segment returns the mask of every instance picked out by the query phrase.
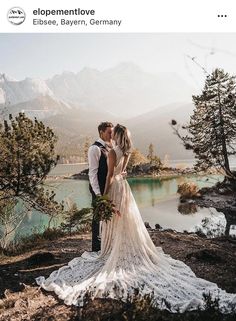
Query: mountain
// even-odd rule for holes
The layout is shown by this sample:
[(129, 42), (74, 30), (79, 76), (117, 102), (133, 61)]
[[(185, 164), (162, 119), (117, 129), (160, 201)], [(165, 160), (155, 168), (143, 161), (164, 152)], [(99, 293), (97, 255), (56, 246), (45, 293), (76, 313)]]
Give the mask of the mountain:
[(149, 144), (153, 143), (155, 148), (155, 152), (163, 159), (165, 155), (169, 155), (169, 159), (188, 159), (193, 158), (192, 152), (185, 150), (177, 136), (173, 132), (169, 124), (172, 119), (177, 120), (179, 124), (185, 124), (189, 119), (189, 117), (193, 110), (193, 105), (188, 103), (176, 103), (172, 104), (161, 106), (155, 110), (134, 118), (127, 119), (123, 119), (107, 113), (99, 111), (92, 111), (80, 109), (72, 109), (65, 114), (52, 116), (44, 120), (45, 124), (53, 128), (59, 137), (59, 150), (65, 152), (65, 145), (66, 147), (66, 153), (69, 154), (78, 153), (82, 147), (87, 137), (89, 137), (92, 143), (98, 136), (97, 127), (101, 121), (112, 121), (114, 124), (119, 123), (126, 125), (130, 129), (134, 146), (139, 149), (145, 154), (147, 154)]
[(71, 137), (75, 137), (79, 138), (89, 136), (95, 138), (93, 139), (97, 138), (98, 134), (97, 128), (100, 122), (105, 121), (112, 121), (115, 125), (118, 121), (122, 121), (122, 119), (108, 113), (103, 112), (99, 111), (90, 111), (83, 109), (73, 109), (65, 113), (52, 116), (44, 120), (44, 123), (53, 128), (58, 133), (61, 135), (67, 135)]
[[(84, 155), (83, 148), (85, 142), (89, 139), (90, 143), (93, 143), (98, 136), (98, 132), (97, 128), (100, 122), (105, 121), (112, 121), (115, 125), (118, 121), (123, 122), (123, 120), (114, 116), (110, 114), (98, 111), (90, 111), (82, 109), (71, 109), (65, 114), (59, 114), (48, 118), (44, 120), (44, 123), (52, 128), (58, 137), (57, 148), (57, 153), (66, 156), (67, 161), (72, 156), (80, 155)], [(72, 157), (72, 162), (85, 161), (83, 159)]]
[(19, 81), (11, 79), (4, 74), (0, 74), (0, 107), (3, 109), (2, 112), (4, 114), (12, 113), (13, 115), (23, 111), (30, 117), (36, 117), (40, 119), (43, 119), (52, 115), (55, 115), (59, 113), (65, 113), (71, 106), (57, 98), (49, 88), (44, 80), (27, 78), (23, 80)]
[(44, 119), (53, 116), (53, 115), (64, 114), (70, 109), (71, 109), (71, 106), (59, 100), (54, 97), (46, 95), (40, 95), (33, 99), (13, 105), (8, 106), (7, 108), (7, 112), (12, 114), (14, 115), (19, 113), (20, 112), (24, 112), (28, 117), (32, 118), (36, 117), (39, 119)]
[[(68, 107), (73, 109), (82, 108), (85, 110), (106, 112), (118, 116), (122, 115), (123, 118), (134, 117), (152, 110), (160, 106), (180, 101), (191, 101), (191, 97), (193, 90), (178, 74), (169, 72), (153, 74), (144, 71), (139, 67), (132, 63), (122, 63), (112, 68), (102, 71), (90, 68), (85, 68), (78, 73), (68, 72), (64, 72), (47, 80), (28, 78), (18, 81), (10, 78), (4, 74), (0, 74), (0, 105), (13, 106), (20, 104), (22, 109), (29, 110), (29, 102), (35, 104), (35, 99), (41, 100), (45, 96), (53, 105), (48, 105), (48, 110), (53, 109), (55, 114), (57, 111), (54, 102), (58, 103), (58, 113), (62, 113), (61, 103)], [(32, 110), (36, 109), (33, 106)]]
[(149, 145), (152, 141), (156, 149), (156, 153), (163, 158), (167, 154), (173, 159), (193, 158), (191, 152), (185, 150), (178, 139), (173, 133), (169, 123), (172, 118), (177, 119), (182, 123), (186, 121), (194, 108), (191, 102), (192, 89), (182, 78), (175, 73), (170, 72), (153, 74), (144, 71), (133, 63), (122, 63), (112, 68), (102, 71), (90, 68), (85, 68), (78, 73), (66, 72), (46, 80), (28, 78), (18, 81), (10, 78), (4, 74), (0, 74), (0, 108), (3, 114), (8, 113), (15, 114), (23, 110), (28, 116), (43, 119), (46, 124), (55, 129), (59, 137), (59, 144), (71, 150), (77, 150), (88, 136), (93, 140), (98, 136), (97, 127), (100, 121), (110, 121), (123, 123), (129, 127), (133, 135), (134, 145), (146, 154)]
[(136, 65), (132, 63), (122, 63), (114, 67), (104, 71), (100, 71), (90, 68), (85, 68), (76, 74), (71, 72), (65, 72), (60, 75), (57, 75), (47, 81), (47, 85), (58, 98), (69, 103), (78, 104), (82, 107), (92, 110), (98, 110), (111, 113), (115, 115), (121, 115), (124, 117), (132, 117), (149, 111), (154, 109), (158, 106), (171, 103), (178, 101), (191, 101), (191, 97), (193, 90), (182, 78), (175, 73), (170, 72), (153, 74), (144, 71)]
[(24, 102), (34, 99), (40, 95), (45, 95), (53, 97), (53, 93), (44, 80), (38, 79), (27, 78), (23, 80), (19, 81), (10, 79), (4, 74), (0, 74), (0, 99), (1, 103), (4, 103), (8, 105), (13, 105)]
[(173, 119), (177, 120), (178, 124), (183, 124), (187, 122), (189, 118), (193, 111), (193, 104), (189, 103), (176, 103), (162, 106), (150, 112), (135, 118), (127, 120), (126, 123), (130, 130), (132, 134), (132, 138), (134, 145), (140, 149), (143, 153), (147, 154), (149, 144), (153, 143), (156, 153), (163, 158), (166, 154), (169, 155), (170, 159), (186, 159), (193, 158), (192, 152), (185, 149), (181, 143), (180, 139), (174, 134), (172, 129), (170, 125), (171, 120)]

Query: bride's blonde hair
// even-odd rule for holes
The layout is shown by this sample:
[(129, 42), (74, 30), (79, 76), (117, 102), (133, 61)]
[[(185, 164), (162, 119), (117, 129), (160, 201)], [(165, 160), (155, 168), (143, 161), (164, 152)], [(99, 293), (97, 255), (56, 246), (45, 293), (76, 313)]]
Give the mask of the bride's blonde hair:
[(131, 135), (129, 131), (125, 126), (118, 124), (114, 127), (114, 136), (116, 139), (117, 144), (120, 148), (122, 151), (124, 155), (128, 155), (131, 151), (132, 145), (131, 139)]

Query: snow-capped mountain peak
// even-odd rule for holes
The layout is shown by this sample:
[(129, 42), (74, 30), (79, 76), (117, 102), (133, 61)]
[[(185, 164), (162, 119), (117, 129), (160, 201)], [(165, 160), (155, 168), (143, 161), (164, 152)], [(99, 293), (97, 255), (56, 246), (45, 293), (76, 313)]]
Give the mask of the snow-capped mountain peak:
[(0, 95), (1, 103), (6, 103), (12, 105), (31, 100), (41, 95), (54, 96), (52, 90), (49, 88), (44, 80), (40, 79), (24, 78), (26, 79), (18, 81), (12, 79), (4, 74), (0, 74), (0, 90), (1, 94)]

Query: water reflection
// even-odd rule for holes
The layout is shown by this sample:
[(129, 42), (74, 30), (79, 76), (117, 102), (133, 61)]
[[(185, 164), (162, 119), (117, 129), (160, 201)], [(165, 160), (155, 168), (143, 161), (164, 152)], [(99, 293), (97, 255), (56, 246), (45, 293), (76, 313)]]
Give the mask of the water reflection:
[(170, 228), (179, 232), (188, 231), (190, 232), (195, 226), (199, 226), (204, 218), (210, 218), (215, 212), (216, 214), (219, 212), (206, 208), (197, 208), (197, 212), (193, 213), (189, 213), (188, 215), (183, 215), (178, 211), (179, 199), (177, 195), (174, 195), (165, 200), (160, 200), (154, 207), (150, 207), (140, 208), (140, 211), (144, 221), (149, 222), (153, 229), (157, 223), (164, 229), (168, 229)]
[(156, 205), (158, 199), (162, 194), (161, 192), (163, 188), (163, 182), (159, 179), (152, 179), (146, 178), (142, 179), (138, 178), (133, 178), (128, 180), (131, 188), (136, 199), (137, 203), (144, 207), (148, 205), (155, 206), (155, 203)]
[(132, 178), (128, 179), (129, 183), (137, 203), (138, 203), (139, 207), (144, 208), (151, 206), (153, 207), (158, 204), (160, 200), (163, 200), (167, 198), (172, 195), (175, 195), (177, 190), (177, 186), (179, 183), (180, 178), (176, 179), (176, 178), (161, 179), (155, 178), (156, 179), (150, 178)]
[[(211, 217), (215, 216), (215, 220), (219, 218), (218, 212), (203, 208), (197, 208), (195, 204), (190, 203), (187, 205), (179, 204), (179, 197), (176, 193), (178, 184), (185, 181), (194, 181), (199, 187), (210, 186), (214, 185), (220, 178), (219, 176), (203, 177), (192, 176), (186, 177), (182, 177), (161, 179), (145, 178), (129, 178), (128, 180), (144, 221), (149, 223), (153, 229), (157, 223), (165, 229), (171, 228), (181, 232), (197, 228), (204, 231), (210, 229), (206, 226), (213, 226)], [(88, 187), (88, 181), (82, 180), (59, 179), (47, 183), (56, 191), (57, 200), (65, 200), (69, 198), (77, 204), (79, 208), (91, 206), (91, 196)], [(26, 216), (19, 227), (16, 234), (17, 238), (23, 235), (31, 234), (33, 229), (37, 231), (44, 230), (48, 222), (48, 216), (38, 212), (34, 211)], [(231, 219), (227, 219), (233, 215), (223, 213), (226, 220), (225, 233), (230, 233), (230, 226), (236, 222)], [(61, 217), (54, 221), (55, 227), (62, 222), (63, 218)], [(220, 228), (215, 222), (214, 229)], [(202, 221), (207, 218), (209, 220)]]

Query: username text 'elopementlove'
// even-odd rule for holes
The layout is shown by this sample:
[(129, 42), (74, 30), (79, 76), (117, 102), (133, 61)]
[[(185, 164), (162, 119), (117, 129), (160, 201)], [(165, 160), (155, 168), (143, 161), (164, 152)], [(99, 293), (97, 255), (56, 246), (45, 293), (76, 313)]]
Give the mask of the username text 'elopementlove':
[(33, 25), (52, 25), (56, 26), (61, 25), (70, 26), (81, 25), (79, 26), (96, 25), (94, 26), (103, 25), (120, 26), (123, 20), (119, 19), (108, 19), (110, 18), (102, 19), (95, 19), (96, 13), (94, 9), (83, 9), (79, 8), (73, 9), (43, 9), (39, 8), (33, 10)]

